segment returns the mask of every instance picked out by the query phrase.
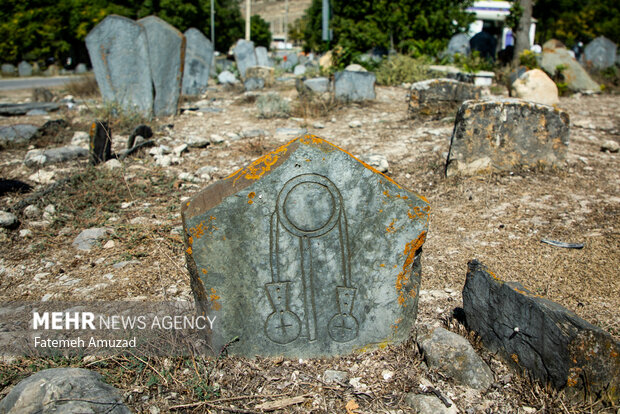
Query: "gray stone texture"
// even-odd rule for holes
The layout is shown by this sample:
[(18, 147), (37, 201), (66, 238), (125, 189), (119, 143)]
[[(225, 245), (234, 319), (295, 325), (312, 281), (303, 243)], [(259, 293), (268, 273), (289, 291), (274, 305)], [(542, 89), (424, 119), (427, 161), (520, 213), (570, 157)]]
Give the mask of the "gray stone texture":
[(11, 229), (16, 227), (19, 223), (17, 216), (16, 216), (12, 213), (4, 211), (0, 211), (0, 227), (3, 228)]
[(466, 34), (460, 33), (453, 36), (452, 37), (449, 42), (445, 54), (451, 57), (458, 53), (463, 56), (469, 56), (471, 51), (469, 42), (471, 38)]
[(32, 76), (33, 70), (33, 69), (32, 65), (25, 61), (23, 61), (18, 64), (18, 73), (20, 77), (25, 77)]
[(0, 66), (0, 71), (2, 74), (3, 75), (14, 75), (17, 73), (17, 69), (14, 65), (5, 63)]
[(460, 82), (454, 79), (440, 78), (413, 83), (410, 90), (410, 95), (408, 109), (411, 117), (416, 117), (420, 115), (427, 116), (432, 116), (438, 118), (455, 113), (458, 107), (466, 100), (479, 99), (482, 93), (482, 88), (469, 83)]
[(451, 378), (461, 385), (480, 390), (487, 390), (494, 381), (493, 373), (487, 365), (475, 351), (468, 340), (457, 334), (440, 327), (429, 329), (418, 337), (418, 344), (424, 355), (425, 360), (429, 368), (435, 368), (444, 375)]
[(376, 96), (375, 91), (375, 86), (376, 76), (370, 72), (362, 72), (343, 71), (335, 73), (334, 81), (335, 99), (347, 102), (354, 101), (374, 100)]
[(184, 32), (186, 40), (185, 59), (183, 73), (182, 90), (184, 95), (201, 95), (206, 91), (210, 74), (211, 67), (214, 57), (214, 48), (210, 40), (199, 30), (195, 28), (190, 28)]
[(254, 48), (254, 43), (243, 39), (239, 39), (233, 49), (233, 51), (238, 70), (241, 78), (245, 80), (247, 68), (259, 65), (258, 64), (257, 59)]
[(297, 76), (301, 76), (305, 74), (306, 70), (306, 66), (302, 64), (298, 64), (294, 69), (294, 75)]
[(153, 115), (158, 116), (170, 116), (177, 114), (181, 89), (185, 51), (185, 36), (174, 27), (156, 16), (149, 16), (137, 21), (146, 31), (149, 54), (149, 64), (154, 90)]
[(99, 88), (104, 101), (117, 102), (125, 110), (136, 111), (148, 117), (152, 116), (153, 102), (153, 89), (151, 75), (149, 68), (149, 57), (146, 33), (142, 26), (130, 19), (115, 15), (109, 15), (94, 28), (86, 37), (86, 44)]
[(72, 244), (73, 247), (79, 250), (86, 251), (90, 251), (96, 242), (97, 242), (110, 232), (110, 230), (106, 228), (90, 228), (82, 231), (74, 240)]
[(439, 398), (434, 395), (429, 395), (409, 393), (405, 398), (405, 402), (418, 414), (458, 414), (459, 411), (455, 404), (450, 401), (450, 407), (447, 407)]
[(511, 85), (515, 97), (532, 102), (548, 105), (553, 105), (559, 103), (558, 89), (554, 81), (549, 78), (547, 74), (539, 69), (533, 69), (521, 74)]
[(30, 103), (15, 104), (7, 103), (0, 103), (0, 115), (5, 116), (12, 116), (23, 115), (27, 114), (30, 110), (38, 109), (43, 110), (47, 112), (56, 111), (60, 109), (60, 105), (56, 103), (48, 102), (34, 102)]
[(246, 79), (244, 82), (244, 86), (246, 91), (252, 91), (262, 89), (264, 89), (265, 85), (265, 81), (261, 78), (253, 77), (246, 77)]
[(269, 87), (273, 86), (275, 82), (274, 77), (274, 68), (266, 66), (254, 66), (246, 69), (246, 78), (258, 78), (263, 79), (265, 87)]
[(0, 413), (13, 414), (44, 414), (55, 413), (128, 414), (132, 412), (123, 404), (123, 400), (118, 390), (104, 382), (100, 374), (85, 369), (75, 368), (54, 368), (40, 371), (23, 380), (14, 387), (0, 403)]
[(36, 126), (28, 124), (19, 124), (15, 125), (5, 126), (0, 126), (0, 147), (9, 146), (13, 146), (25, 144), (29, 142), (35, 135), (38, 129)]
[(257, 66), (262, 66), (271, 67), (275, 66), (273, 62), (269, 57), (267, 49), (263, 46), (259, 46), (255, 48), (255, 53), (257, 61)]
[(586, 71), (560, 42), (554, 40), (550, 40), (543, 45), (543, 49), (541, 63), (541, 67), (548, 73), (552, 75), (556, 74), (556, 68), (561, 65), (565, 67), (562, 73), (568, 88), (574, 91), (585, 91), (596, 92), (600, 91), (600, 86), (595, 82), (591, 78)]
[(469, 263), (463, 294), (464, 310), (468, 327), (478, 333), (489, 349), (502, 355), (520, 371), (524, 368), (533, 376), (560, 389), (565, 388), (569, 394), (580, 396), (587, 391), (593, 399), (601, 398), (605, 401), (617, 404), (620, 400), (620, 342), (614, 339), (610, 334), (591, 324), (559, 305), (529, 291), (519, 283), (503, 281), (478, 261), (474, 260)]
[[(300, 83), (300, 87), (304, 90), (310, 91), (318, 94), (325, 93), (329, 91), (330, 83), (329, 79), (326, 77), (319, 77), (315, 78), (307, 79)], [(298, 91), (301, 92), (301, 91), (298, 87)]]
[(86, 64), (82, 63), (79, 63), (75, 68), (75, 74), (85, 74), (88, 70)]
[(600, 70), (616, 65), (617, 45), (612, 41), (603, 36), (599, 36), (593, 40), (585, 47), (583, 55), (586, 65), (590, 65), (594, 68)]
[(24, 162), (25, 165), (32, 168), (45, 165), (64, 162), (88, 157), (89, 153), (87, 149), (76, 146), (65, 146), (67, 147), (62, 147), (47, 149), (36, 149), (28, 151), (25, 157)]
[(562, 168), (565, 162), (569, 141), (569, 115), (565, 112), (550, 106), (513, 99), (493, 99), (495, 100), (465, 101), (457, 113), (446, 168), (446, 176), (469, 175), (501, 171), (512, 171), (524, 167), (553, 167)]
[(230, 72), (226, 70), (221, 72), (218, 76), (218, 82), (221, 84), (234, 84), (239, 82), (233, 73)]
[(406, 339), (417, 315), (417, 297), (419, 289), (421, 247), (426, 237), (429, 207), (427, 202), (337, 147), (318, 137), (308, 135), (298, 138), (258, 159), (230, 176), (204, 189), (183, 205), (182, 212), (186, 244), (186, 257), (199, 312), (218, 318), (208, 339), (213, 350), (218, 350), (232, 338), (239, 336), (239, 342), (228, 348), (231, 353), (246, 355), (284, 355), (294, 357), (311, 357), (342, 354), (365, 348)]
[(280, 63), (280, 67), (286, 71), (290, 71), (299, 63), (299, 59), (296, 53), (289, 53), (282, 56), (282, 60), (283, 59)]

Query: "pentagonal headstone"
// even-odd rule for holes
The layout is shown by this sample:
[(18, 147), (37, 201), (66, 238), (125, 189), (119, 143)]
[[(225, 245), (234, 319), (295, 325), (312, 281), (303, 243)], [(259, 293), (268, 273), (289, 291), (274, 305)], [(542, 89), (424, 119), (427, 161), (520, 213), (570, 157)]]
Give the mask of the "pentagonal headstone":
[(146, 32), (149, 49), (150, 69), (155, 91), (153, 110), (155, 116), (164, 116), (175, 115), (177, 111), (181, 92), (182, 70), (185, 51), (185, 38), (182, 33), (172, 26), (156, 16), (149, 16), (138, 21), (144, 28)]
[(255, 48), (255, 53), (257, 61), (257, 65), (260, 66), (265, 66), (272, 67), (273, 65), (273, 61), (269, 58), (267, 49), (263, 46), (259, 46)]
[(109, 15), (86, 36), (86, 44), (99, 88), (104, 101), (117, 102), (123, 108), (127, 110), (135, 110), (147, 116), (152, 116), (153, 98), (152, 80), (149, 68), (149, 58), (146, 33), (143, 27), (132, 20), (121, 16)]
[(446, 54), (453, 57), (457, 53), (463, 56), (469, 56), (470, 52), (470, 39), (468, 35), (463, 33), (460, 33), (453, 36), (450, 40), (447, 47)]
[(615, 43), (603, 36), (601, 36), (588, 43), (584, 50), (584, 57), (587, 64), (591, 64), (595, 68), (601, 70), (613, 66), (616, 62), (617, 47)]
[(186, 245), (186, 257), (199, 312), (216, 320), (208, 340), (215, 353), (236, 336), (240, 340), (228, 348), (229, 352), (247, 355), (285, 355), (299, 357), (334, 355), (406, 339), (415, 320), (420, 279), (420, 257), (427, 230), (429, 206), (426, 201), (329, 142), (306, 134), (262, 157), (224, 179), (206, 188), (182, 206)]
[(236, 44), (233, 50), (234, 55), (238, 70), (241, 78), (245, 78), (246, 74), (246, 69), (258, 65), (253, 42), (242, 39), (239, 39)]
[(375, 89), (374, 89), (376, 78), (375, 74), (370, 72), (357, 72), (344, 70), (346, 71), (336, 72), (334, 79), (334, 90), (336, 99), (343, 101), (358, 101), (371, 100), (375, 99)]
[(569, 117), (567, 113), (550, 106), (514, 99), (492, 99), (479, 101), (467, 101), (458, 109), (446, 167), (446, 176), (471, 175), (501, 171), (515, 171), (525, 166), (532, 167), (564, 167), (569, 141)]
[(20, 77), (23, 77), (32, 76), (33, 68), (28, 62), (24, 61), (23, 61), (19, 63), (18, 68), (18, 72)]
[(184, 33), (186, 40), (185, 60), (183, 72), (182, 90), (184, 95), (199, 95), (205, 92), (207, 88), (211, 65), (213, 60), (214, 53), (214, 49), (210, 40), (206, 38), (202, 32), (195, 28), (190, 28)]

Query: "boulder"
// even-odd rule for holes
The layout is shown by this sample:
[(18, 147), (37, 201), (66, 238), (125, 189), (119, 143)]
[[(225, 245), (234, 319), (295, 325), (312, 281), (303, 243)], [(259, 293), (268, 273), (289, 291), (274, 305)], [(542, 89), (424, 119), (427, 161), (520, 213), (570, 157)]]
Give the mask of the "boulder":
[(233, 73), (229, 72), (230, 71), (225, 70), (218, 75), (218, 82), (221, 84), (235, 84), (239, 82)]
[(324, 77), (319, 77), (303, 80), (299, 80), (296, 84), (297, 91), (301, 94), (308, 92), (319, 94), (329, 92), (330, 88), (330, 82), (328, 78)]
[(19, 382), (0, 403), (0, 413), (13, 414), (59, 413), (128, 414), (132, 412), (123, 404), (122, 396), (115, 388), (104, 382), (100, 374), (85, 369), (75, 368), (54, 368), (40, 371)]
[(478, 261), (474, 260), (469, 263), (463, 294), (463, 303), (467, 326), (479, 334), (487, 347), (494, 352), (498, 352), (520, 371), (524, 368), (534, 377), (559, 389), (566, 388), (568, 393), (576, 396), (589, 395), (594, 400), (601, 398), (607, 403), (618, 404), (620, 400), (620, 342), (598, 327), (592, 325), (561, 306), (529, 291), (518, 283), (504, 281)]
[(80, 64), (76, 65), (75, 72), (75, 74), (79, 75), (87, 73), (88, 70), (86, 64), (82, 63), (78, 63)]
[(524, 73), (511, 85), (516, 97), (528, 101), (548, 105), (553, 105), (559, 103), (558, 89), (555, 83), (541, 69), (534, 69)]
[(264, 82), (264, 87), (272, 87), (275, 81), (274, 78), (274, 68), (266, 66), (254, 66), (246, 69), (246, 78), (261, 78)]
[(569, 117), (567, 113), (550, 106), (528, 102), (516, 99), (490, 99), (481, 101), (465, 101), (457, 113), (446, 168), (446, 176), (463, 175), (472, 175), (500, 171), (511, 171), (528, 166), (553, 167), (562, 168), (565, 162), (569, 139)]
[(86, 251), (90, 251), (95, 243), (110, 233), (110, 229), (106, 228), (90, 228), (82, 231), (74, 240), (72, 244), (73, 247), (79, 250)]
[(299, 64), (297, 65), (296, 65), (293, 72), (295, 76), (301, 76), (305, 74), (306, 72), (306, 66), (303, 64)]
[(199, 30), (195, 28), (188, 28), (184, 34), (186, 40), (185, 57), (183, 73), (182, 89), (183, 95), (201, 95), (206, 91), (207, 87), (214, 55), (214, 48), (210, 40)]
[(14, 65), (5, 63), (0, 66), (0, 71), (2, 75), (14, 76), (17, 72), (17, 69)]
[(252, 67), (258, 65), (256, 55), (254, 49), (254, 43), (243, 39), (239, 39), (233, 49), (234, 56), (241, 79), (245, 79), (246, 73), (247, 68)]
[(431, 116), (438, 118), (454, 113), (459, 106), (466, 100), (479, 99), (482, 93), (482, 88), (469, 83), (460, 82), (456, 80), (444, 78), (439, 78), (413, 83), (410, 89), (409, 104), (409, 115), (414, 118), (420, 115)]
[(0, 228), (12, 229), (18, 226), (19, 225), (19, 221), (17, 217), (12, 213), (4, 211), (0, 211)]
[(564, 77), (564, 81), (570, 90), (582, 92), (586, 91), (591, 92), (596, 92), (600, 91), (599, 85), (595, 82), (592, 79), (584, 69), (561, 43), (552, 39), (544, 44), (541, 61), (541, 66), (546, 72), (555, 76), (558, 66), (564, 67), (562, 73)]
[(347, 102), (352, 101), (374, 100), (376, 96), (375, 93), (375, 87), (376, 77), (374, 73), (366, 72), (340, 71), (336, 73), (334, 79), (334, 90), (336, 99)]
[(15, 124), (17, 125), (4, 126), (0, 126), (0, 147), (9, 146), (20, 145), (27, 144), (31, 139), (35, 137), (38, 127), (28, 124)]
[(283, 56), (283, 59), (280, 64), (280, 67), (286, 71), (289, 71), (299, 64), (299, 58), (297, 54), (298, 53), (288, 53)]
[(586, 64), (596, 69), (601, 70), (614, 66), (616, 63), (617, 45), (612, 41), (603, 36), (599, 36), (593, 40), (585, 47), (583, 57)]

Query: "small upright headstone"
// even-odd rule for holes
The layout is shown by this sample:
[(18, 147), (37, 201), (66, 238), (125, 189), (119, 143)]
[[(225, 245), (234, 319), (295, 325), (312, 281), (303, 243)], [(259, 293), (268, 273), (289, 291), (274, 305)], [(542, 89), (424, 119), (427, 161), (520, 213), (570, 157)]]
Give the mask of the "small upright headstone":
[(470, 39), (468, 35), (463, 33), (460, 33), (453, 36), (449, 41), (447, 49), (445, 53), (449, 56), (453, 57), (457, 53), (463, 56), (469, 56), (470, 52)]
[(177, 113), (181, 93), (182, 71), (185, 52), (185, 38), (182, 33), (172, 26), (156, 16), (149, 16), (137, 21), (145, 28), (149, 49), (150, 70), (155, 94), (153, 105), (153, 112), (155, 116), (169, 116)]
[(444, 78), (416, 82), (412, 85), (410, 90), (409, 111), (411, 117), (415, 117), (419, 115), (424, 115), (440, 117), (450, 113), (454, 114), (458, 106), (467, 100), (475, 99), (479, 99), (482, 93), (482, 88), (469, 83), (460, 82), (456, 80)]
[(16, 74), (17, 70), (15, 66), (14, 65), (5, 63), (0, 66), (0, 71), (2, 74), (3, 75), (7, 75), (12, 76)]
[(151, 74), (149, 68), (149, 57), (146, 33), (141, 25), (128, 18), (115, 15), (109, 15), (94, 28), (86, 37), (86, 44), (99, 88), (104, 101), (117, 102), (126, 110), (135, 110), (146, 116), (152, 116), (153, 100), (153, 91)]
[(88, 70), (86, 64), (82, 63), (80, 63), (76, 66), (75, 70), (75, 74), (81, 75), (79, 74), (85, 74)]
[(236, 44), (233, 50), (234, 55), (238, 70), (241, 78), (245, 80), (246, 74), (246, 69), (258, 65), (253, 42), (242, 39), (239, 39)]
[(284, 355), (302, 358), (342, 354), (365, 348), (406, 339), (415, 321), (420, 280), (420, 257), (427, 230), (430, 207), (426, 201), (339, 148), (316, 136), (304, 135), (260, 158), (228, 177), (206, 188), (182, 206), (186, 246), (186, 257), (199, 312), (216, 320), (209, 338), (211, 349), (218, 350), (236, 336), (240, 340), (228, 348), (229, 352), (245, 355)]
[(111, 131), (107, 122), (96, 121), (91, 125), (90, 132), (90, 164), (95, 165), (105, 162), (112, 158), (111, 153)]
[(376, 76), (371, 72), (363, 72), (344, 71), (335, 73), (334, 82), (334, 86), (335, 98), (342, 101), (358, 101), (371, 100), (375, 99), (375, 86)]
[(297, 76), (301, 76), (305, 74), (306, 72), (306, 66), (303, 64), (298, 64), (294, 69), (294, 75)]
[(584, 57), (586, 64), (590, 65), (599, 70), (605, 69), (615, 65), (616, 61), (617, 45), (612, 41), (603, 36), (600, 36), (591, 41), (584, 49)]
[(564, 167), (569, 140), (569, 117), (567, 113), (553, 107), (515, 99), (496, 99), (464, 102), (457, 114), (446, 167), (446, 176), (471, 175), (501, 171), (512, 171), (526, 166), (533, 167)]
[(23, 61), (19, 63), (18, 68), (18, 72), (20, 77), (25, 77), (32, 76), (33, 70), (32, 65), (25, 61)]
[(184, 95), (201, 95), (206, 91), (210, 74), (210, 68), (213, 61), (214, 49), (210, 40), (199, 30), (195, 28), (190, 28), (184, 33), (186, 40), (185, 60), (183, 72), (182, 90)]
[(273, 66), (273, 62), (269, 57), (267, 49), (263, 46), (259, 46), (255, 48), (255, 52), (257, 60), (257, 65), (260, 66), (272, 67)]
[(326, 77), (319, 77), (315, 78), (307, 79), (302, 81), (301, 79), (296, 82), (296, 87), (299, 93), (302, 94), (309, 92), (320, 94), (328, 92), (330, 87), (330, 80)]

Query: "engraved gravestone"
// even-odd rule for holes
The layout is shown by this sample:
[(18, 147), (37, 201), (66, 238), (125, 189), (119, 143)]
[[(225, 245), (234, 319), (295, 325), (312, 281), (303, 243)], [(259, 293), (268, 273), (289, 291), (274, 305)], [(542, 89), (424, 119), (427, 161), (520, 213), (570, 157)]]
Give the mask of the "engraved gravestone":
[(406, 339), (415, 320), (420, 279), (420, 256), (428, 225), (429, 206), (425, 199), (416, 195), (339, 148), (320, 138), (307, 135), (295, 139), (200, 192), (182, 206), (186, 246), (186, 257), (199, 313), (217, 318), (208, 339), (215, 353), (236, 336), (240, 340), (228, 349), (231, 353), (246, 355), (286, 355), (294, 357), (310, 357), (341, 354)]
[(255, 53), (254, 42), (242, 39), (239, 39), (233, 48), (233, 52), (239, 73), (241, 78), (244, 79), (246, 78), (246, 70), (251, 67), (258, 65), (257, 58)]
[(200, 95), (206, 91), (212, 63), (214, 55), (214, 49), (210, 40), (206, 38), (202, 32), (195, 28), (190, 28), (184, 32), (186, 40), (186, 45), (184, 69), (183, 73), (182, 90), (184, 95)]
[(152, 116), (153, 98), (153, 89), (151, 75), (148, 66), (149, 58), (146, 33), (141, 25), (128, 18), (115, 15), (109, 15), (94, 28), (86, 37), (86, 44), (97, 82), (104, 101), (116, 102), (124, 109), (137, 111), (148, 117)]
[(148, 16), (138, 21), (146, 31), (149, 50), (150, 70), (155, 92), (153, 110), (155, 116), (168, 116), (176, 114), (180, 98), (184, 56), (185, 52), (185, 39), (182, 33), (166, 22), (155, 16)]

